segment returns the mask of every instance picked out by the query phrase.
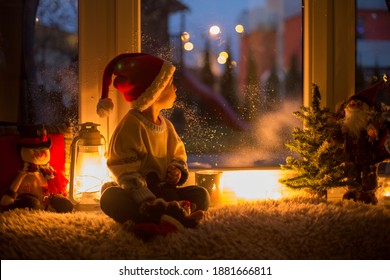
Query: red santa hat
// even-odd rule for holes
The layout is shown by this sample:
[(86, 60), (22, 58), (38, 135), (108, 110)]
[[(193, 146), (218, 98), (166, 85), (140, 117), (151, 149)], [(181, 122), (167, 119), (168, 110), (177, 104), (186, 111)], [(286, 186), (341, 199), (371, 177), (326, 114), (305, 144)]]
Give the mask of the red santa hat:
[(131, 107), (143, 111), (152, 105), (160, 95), (172, 78), (176, 68), (169, 62), (149, 54), (141, 53), (125, 53), (117, 56), (109, 62), (104, 71), (103, 75), (102, 94), (97, 106), (97, 112), (99, 116), (104, 117), (112, 110), (114, 105), (112, 101), (108, 96), (110, 86), (112, 82), (112, 75), (116, 76), (113, 82), (115, 88), (124, 95), (126, 101), (130, 103)]

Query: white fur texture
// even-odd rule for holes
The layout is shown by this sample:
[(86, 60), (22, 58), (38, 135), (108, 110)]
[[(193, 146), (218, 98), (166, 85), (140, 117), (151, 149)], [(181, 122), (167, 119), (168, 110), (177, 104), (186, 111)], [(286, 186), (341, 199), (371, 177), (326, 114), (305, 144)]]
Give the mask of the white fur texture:
[(196, 228), (182, 230), (164, 237), (159, 237), (147, 243), (138, 238), (130, 231), (101, 212), (79, 212), (62, 214), (40, 211), (17, 210), (0, 213), (0, 260), (15, 259), (109, 259), (116, 260), (149, 259), (153, 260), (164, 259), (238, 259), (271, 260), (324, 259), (328, 260), (343, 259), (390, 259), (390, 210), (380, 207), (347, 201), (343, 202), (327, 202), (323, 200), (294, 198), (295, 199), (267, 200), (209, 208), (205, 217)]
[(113, 109), (114, 107), (114, 105), (111, 99), (109, 98), (103, 98), (105, 99), (100, 99), (97, 105), (97, 113), (101, 118), (108, 116)]

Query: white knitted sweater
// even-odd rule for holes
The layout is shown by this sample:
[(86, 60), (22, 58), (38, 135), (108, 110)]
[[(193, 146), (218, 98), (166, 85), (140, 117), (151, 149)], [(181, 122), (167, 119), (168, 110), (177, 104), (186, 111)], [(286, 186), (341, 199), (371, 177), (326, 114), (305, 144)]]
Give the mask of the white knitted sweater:
[(154, 198), (153, 193), (147, 188), (145, 177), (149, 172), (155, 172), (161, 181), (165, 180), (168, 165), (173, 164), (181, 170), (182, 174), (179, 185), (183, 184), (186, 180), (188, 176), (187, 162), (187, 157), (184, 145), (177, 134), (173, 125), (169, 120), (160, 115), (161, 124), (157, 125), (149, 121), (138, 110), (130, 110), (121, 121), (116, 128), (112, 136), (109, 146), (107, 164), (117, 183), (122, 187), (132, 192), (135, 202), (141, 202), (147, 199)]

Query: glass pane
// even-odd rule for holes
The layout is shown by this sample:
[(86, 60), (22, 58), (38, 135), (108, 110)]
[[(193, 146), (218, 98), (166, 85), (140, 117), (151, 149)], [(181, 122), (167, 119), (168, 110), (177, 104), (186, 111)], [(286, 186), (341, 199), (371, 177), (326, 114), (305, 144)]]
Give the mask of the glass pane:
[(390, 12), (389, 1), (383, 0), (357, 0), (356, 32), (356, 90), (358, 91), (369, 86), (371, 84), (377, 82), (384, 73), (390, 74), (390, 34), (389, 30), (390, 22)]
[(141, 9), (142, 51), (155, 54), (173, 61), (178, 68), (176, 75), (176, 82), (178, 99), (174, 108), (166, 114), (173, 122), (186, 145), (189, 158), (188, 162), (191, 168), (205, 168), (277, 166), (285, 161), (288, 151), (284, 144), (291, 138), (292, 129), (301, 123), (291, 115), (302, 105), (302, 21), (301, 0), (195, 0), (165, 1), (141, 0)]
[(41, 0), (36, 8), (36, 12), (33, 41), (32, 51), (34, 60), (27, 61), (30, 72), (28, 76), (28, 81), (29, 87), (28, 91), (31, 102), (29, 102), (30, 122), (50, 124), (73, 123), (77, 122), (78, 102), (78, 35), (77, 30), (78, 0)]

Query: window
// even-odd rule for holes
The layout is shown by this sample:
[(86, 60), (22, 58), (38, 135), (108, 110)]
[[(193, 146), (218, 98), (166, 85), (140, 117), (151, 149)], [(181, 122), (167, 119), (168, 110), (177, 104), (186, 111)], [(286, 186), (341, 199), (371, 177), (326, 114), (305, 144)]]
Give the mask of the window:
[(168, 115), (175, 125), (186, 146), (189, 157), (189, 166), (195, 168), (254, 167), (269, 165), (278, 165), (284, 162), (287, 151), (284, 144), (291, 136), (292, 129), (301, 124), (291, 115), (302, 105), (302, 14), (301, 0), (287, 1), (197, 0), (163, 1), (141, 0), (141, 12), (142, 51), (152, 53), (173, 61), (178, 67), (175, 84), (178, 88), (178, 99), (175, 106)]
[(78, 4), (77, 0), (42, 0), (26, 6), (28, 12), (24, 20), (26, 25), (25, 40), (23, 47), (23, 53), (25, 54), (24, 65), (24, 70), (27, 86), (23, 89), (26, 100), (25, 109), (25, 113), (29, 123), (61, 124), (59, 123), (73, 124), (77, 124), (78, 114), (78, 37), (77, 28), (78, 22), (77, 18), (78, 8)]
[[(310, 84), (314, 82), (320, 85), (324, 104), (332, 109), (337, 102), (345, 99), (354, 92), (355, 76), (355, 36), (344, 36), (355, 32), (355, 0), (338, 1), (321, 0), (267, 1), (263, 0), (239, 1), (202, 1), (94, 0), (72, 0), (79, 12), (78, 42), (70, 45), (79, 47), (66, 52), (64, 66), (72, 69), (72, 75), (54, 75), (57, 94), (39, 97), (34, 92), (34, 101), (47, 103), (49, 109), (54, 108), (52, 99), (56, 99), (72, 116), (67, 116), (62, 109), (46, 115), (48, 121), (56, 121), (54, 115), (82, 122), (91, 121), (99, 124), (107, 140), (116, 124), (127, 109), (123, 107), (117, 115), (112, 115), (109, 120), (97, 118), (96, 104), (101, 92), (101, 74), (107, 62), (118, 53), (141, 50), (140, 14), (142, 9), (142, 50), (165, 56), (188, 71), (187, 81), (199, 91), (193, 93), (187, 85), (180, 89), (181, 98), (176, 109), (168, 113), (186, 142), (192, 167), (251, 167), (277, 164), (284, 161), (286, 151), (283, 143), (290, 137), (292, 127), (299, 125), (292, 115), (302, 102), (302, 89), (292, 90), (303, 86), (303, 103), (308, 106), (310, 98)], [(214, 9), (210, 18), (220, 21), (221, 17), (229, 19), (230, 26), (242, 25), (244, 31), (240, 33), (221, 25), (221, 32), (212, 38), (206, 30), (219, 22), (194, 21), (199, 9), (192, 5), (201, 3), (202, 14)], [(238, 99), (222, 97), (222, 73), (235, 77), (228, 84), (234, 81)], [(44, 72), (31, 68), (32, 79), (27, 77), (29, 82), (34, 81), (41, 82), (46, 89), (54, 80)], [(168, 31), (156, 36), (147, 29), (147, 15), (157, 17), (159, 24), (148, 26), (163, 27)], [(162, 3), (182, 3), (165, 11), (166, 19), (152, 13), (153, 6)], [(213, 98), (199, 89), (199, 83), (205, 84), (212, 81)], [(29, 26), (37, 27), (45, 22), (42, 16), (38, 16), (39, 22), (35, 21), (36, 6), (32, 10), (33, 20), (28, 21)], [(275, 108), (282, 108), (291, 105), (286, 114), (271, 114)], [(271, 49), (270, 56), (261, 55), (264, 48)], [(28, 110), (33, 113), (43, 109), (41, 105)], [(71, 3), (66, 0), (48, 1), (48, 3)], [(231, 11), (232, 3), (239, 3), (241, 7)], [(78, 78), (64, 82), (75, 73), (79, 73)], [(304, 82), (299, 84), (287, 82), (300, 80), (302, 75)], [(219, 64), (217, 57), (230, 63)], [(23, 106), (32, 106), (28, 100), (23, 102)], [(284, 124), (283, 128), (277, 129), (276, 124)], [(57, 25), (63, 33), (64, 24)], [(250, 111), (246, 104), (253, 104)], [(74, 95), (78, 87), (78, 99)], [(205, 103), (205, 96), (211, 99)], [(64, 104), (71, 104), (72, 110)], [(224, 51), (230, 55), (226, 59)], [(193, 135), (196, 141), (190, 142)], [(247, 126), (249, 130), (239, 129)], [(205, 32), (198, 32), (202, 27)], [(31, 84), (26, 87), (31, 91)], [(40, 1), (42, 5), (47, 1)]]
[(360, 90), (368, 86), (372, 83), (378, 81), (384, 73), (390, 74), (390, 56), (389, 52), (390, 46), (390, 32), (387, 30), (390, 25), (390, 8), (385, 4), (389, 2), (382, 0), (357, 0), (356, 47), (356, 91)]

